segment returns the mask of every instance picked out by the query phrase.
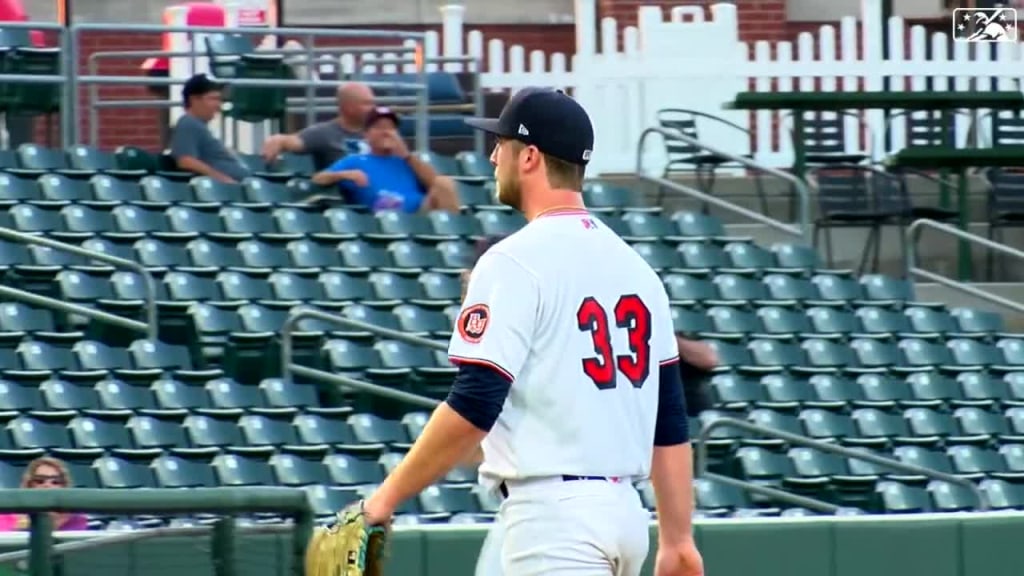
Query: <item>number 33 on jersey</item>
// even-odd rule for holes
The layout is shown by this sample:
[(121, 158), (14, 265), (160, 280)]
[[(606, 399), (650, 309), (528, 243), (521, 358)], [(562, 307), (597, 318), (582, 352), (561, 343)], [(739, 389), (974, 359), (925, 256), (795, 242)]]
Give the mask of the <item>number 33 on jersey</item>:
[(502, 412), (484, 442), (485, 460), (480, 473), (492, 472), (501, 477), (574, 474), (640, 476), (648, 472), (659, 398), (660, 364), (676, 361), (677, 351), (667, 296), (658, 275), (627, 245), (608, 230), (586, 230), (588, 246), (572, 246), (540, 238), (540, 227), (555, 224), (537, 221), (485, 253), (474, 269), (449, 348), (450, 359), (456, 364), (469, 363), (490, 366), (512, 383)]

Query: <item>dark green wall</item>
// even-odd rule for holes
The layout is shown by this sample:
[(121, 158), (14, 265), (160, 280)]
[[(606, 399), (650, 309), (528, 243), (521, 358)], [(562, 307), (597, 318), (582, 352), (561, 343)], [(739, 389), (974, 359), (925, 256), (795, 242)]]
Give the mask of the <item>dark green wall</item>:
[[(1003, 515), (887, 518), (882, 520), (843, 519), (740, 522), (730, 520), (701, 523), (697, 529), (698, 542), (704, 554), (708, 576), (1024, 576), (1024, 514), (1011, 516)], [(208, 538), (160, 538), (154, 540), (110, 546), (70, 554), (64, 562), (64, 576), (213, 576)], [(388, 573), (397, 576), (472, 576), (475, 559), (485, 532), (470, 528), (444, 528), (436, 530), (403, 530), (395, 533)], [(290, 573), (287, 536), (255, 535), (242, 537), (237, 546), (239, 576), (283, 576)], [(1, 575), (10, 573), (0, 568)]]

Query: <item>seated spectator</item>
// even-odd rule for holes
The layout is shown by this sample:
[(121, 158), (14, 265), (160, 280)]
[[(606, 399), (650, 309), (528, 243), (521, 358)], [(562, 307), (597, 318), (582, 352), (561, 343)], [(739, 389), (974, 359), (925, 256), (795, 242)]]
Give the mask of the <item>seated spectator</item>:
[(204, 74), (199, 74), (192, 77), (184, 84), (183, 97), (186, 113), (180, 117), (174, 128), (171, 143), (171, 152), (180, 170), (206, 176), (222, 182), (236, 183), (250, 176), (248, 169), (235, 154), (230, 151), (210, 131), (208, 124), (221, 110), (223, 86), (213, 81)]
[(366, 141), (370, 150), (366, 153), (350, 154), (337, 161), (326, 170), (313, 176), (312, 181), (321, 186), (339, 185), (349, 202), (363, 205), (374, 211), (387, 210), (397, 210), (408, 212), (443, 210), (458, 212), (459, 202), (450, 188), (437, 185), (438, 177), (432, 169), (420, 163), (411, 162), (412, 155), (398, 132), (399, 116), (388, 108), (374, 108), (366, 119)]
[[(22, 478), (21, 488), (40, 489), (64, 488), (73, 486), (72, 479), (68, 470), (64, 463), (57, 459), (48, 457), (41, 457), (30, 462)], [(52, 512), (54, 530), (74, 531), (88, 529), (87, 517), (83, 514), (77, 513)], [(0, 531), (20, 531), (29, 529), (29, 517), (25, 514), (0, 514)]]
[(339, 86), (336, 96), (337, 100), (338, 116), (333, 119), (311, 125), (295, 134), (281, 134), (268, 137), (263, 146), (263, 157), (268, 164), (274, 162), (282, 152), (303, 153), (311, 155), (316, 171), (323, 171), (346, 155), (352, 153), (362, 153), (367, 151), (363, 138), (366, 117), (374, 107), (374, 93), (367, 85), (353, 82)]
[[(346, 155), (366, 153), (368, 149), (364, 137), (367, 116), (374, 108), (375, 95), (370, 87), (357, 82), (351, 82), (339, 86), (337, 93), (338, 116), (331, 120), (311, 125), (297, 133), (275, 135), (268, 138), (263, 145), (263, 156), (266, 162), (271, 163), (283, 152), (309, 154), (313, 160), (315, 170), (319, 172), (326, 170)], [(457, 198), (456, 184), (452, 178), (438, 175), (432, 167), (415, 156), (409, 156), (408, 163), (421, 177), (431, 180), (436, 188), (446, 195)]]

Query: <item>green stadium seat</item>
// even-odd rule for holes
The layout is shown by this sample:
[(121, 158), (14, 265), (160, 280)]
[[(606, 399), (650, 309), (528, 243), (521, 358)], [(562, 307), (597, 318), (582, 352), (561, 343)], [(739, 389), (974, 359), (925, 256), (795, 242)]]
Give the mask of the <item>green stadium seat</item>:
[(313, 277), (285, 272), (273, 272), (268, 276), (267, 281), (272, 291), (273, 299), (287, 301), (296, 301), (310, 303), (321, 308), (340, 307), (344, 304), (329, 302), (321, 284)]
[(918, 333), (927, 333), (939, 335), (943, 335), (948, 334), (952, 335), (959, 332), (959, 327), (954, 317), (944, 310), (939, 310), (917, 306), (910, 306), (903, 311), (909, 320), (914, 331)]
[(964, 486), (940, 480), (934, 480), (929, 482), (926, 489), (931, 499), (933, 509), (937, 512), (961, 512), (972, 511), (980, 505), (976, 495)]
[(870, 300), (879, 301), (912, 302), (915, 297), (912, 283), (908, 281), (875, 274), (861, 276), (860, 282), (864, 289), (866, 298)]
[(468, 182), (464, 180), (455, 180), (456, 192), (460, 202), (460, 206), (464, 208), (468, 207), (472, 208), (491, 207), (497, 204), (493, 194), (493, 189), (485, 185), (484, 181), (472, 182)]
[[(641, 212), (628, 212), (622, 215), (620, 219), (625, 228), (625, 237), (633, 241), (677, 241), (681, 239), (673, 222), (657, 214)], [(616, 209), (623, 207), (617, 204), (612, 204), (607, 208)], [(588, 202), (588, 207), (593, 208)]]
[[(746, 419), (753, 424), (799, 435), (804, 435), (803, 427), (797, 417), (792, 414), (776, 410), (760, 408), (749, 411)], [(775, 438), (745, 438), (744, 443), (751, 444), (755, 443), (760, 446), (779, 447), (785, 445), (782, 440)]]
[(923, 488), (908, 485), (892, 481), (883, 481), (878, 483), (877, 490), (882, 500), (885, 511), (894, 514), (921, 513), (933, 511), (927, 491)]
[(431, 300), (450, 301), (461, 300), (461, 282), (457, 276), (434, 271), (429, 271), (422, 274), (417, 278), (423, 288), (423, 292), (426, 298)]
[(690, 305), (702, 301), (708, 302), (718, 299), (718, 289), (708, 280), (685, 274), (669, 274), (661, 278), (672, 302), (678, 305)]
[(637, 211), (660, 212), (660, 208), (644, 206), (642, 200), (636, 196), (634, 192), (628, 188), (594, 180), (585, 181), (582, 190), (584, 203), (591, 211), (598, 212), (618, 211), (633, 212)]
[(394, 330), (400, 330), (400, 325), (398, 319), (388, 311), (382, 310), (359, 304), (350, 304), (343, 309), (341, 315), (345, 318), (360, 322)]
[(23, 467), (12, 462), (0, 461), (0, 489), (14, 489), (20, 487), (21, 478), (24, 472)]
[(989, 440), (988, 436), (983, 434), (975, 435), (970, 435), (962, 432), (956, 420), (949, 413), (942, 413), (931, 409), (914, 407), (904, 411), (904, 416), (915, 436), (923, 438), (930, 437), (935, 438), (937, 442), (944, 441), (948, 444), (983, 444)]
[(279, 156), (276, 162), (273, 166), (275, 172), (282, 173), (286, 173), (302, 177), (308, 177), (315, 173), (315, 166), (311, 155), (305, 154), (297, 154), (289, 152), (285, 152)]
[(821, 264), (819, 256), (816, 250), (810, 246), (793, 244), (777, 243), (772, 245), (770, 249), (774, 256), (777, 266), (784, 268), (789, 268), (811, 270), (815, 270), (820, 268)]
[(118, 237), (117, 239), (103, 238), (91, 238), (83, 242), (81, 246), (83, 249), (96, 251), (111, 256), (131, 260), (134, 258), (134, 251), (132, 246), (129, 242), (132, 235), (127, 235), (127, 238)]
[(850, 504), (863, 503), (865, 499), (865, 492), (872, 490), (879, 478), (875, 475), (861, 475), (853, 473), (844, 457), (834, 454), (806, 447), (793, 447), (786, 451), (796, 477), (812, 480), (824, 478), (830, 482), (835, 492), (833, 496), (843, 503)]
[(394, 263), (390, 254), (387, 249), (361, 240), (342, 241), (338, 247), (344, 265), (353, 268), (394, 268)]
[(721, 221), (716, 217), (703, 214), (685, 211), (681, 211), (673, 214), (671, 218), (675, 223), (679, 235), (696, 239), (713, 239), (726, 238), (727, 236), (724, 226)]
[(350, 504), (358, 500), (360, 496), (357, 493), (337, 488), (320, 485), (314, 485), (306, 488), (307, 493), (310, 506), (315, 516), (322, 518), (335, 518), (338, 511), (343, 509)]
[(773, 269), (778, 267), (773, 253), (761, 247), (751, 243), (743, 242), (729, 242), (722, 248), (728, 259), (728, 266), (735, 268), (758, 270)]
[[(37, 384), (27, 385), (5, 380), (0, 380), (0, 412), (9, 412), (33, 413), (47, 410), (43, 397)], [(6, 434), (0, 434), (0, 438), (6, 438)]]
[(779, 306), (759, 306), (756, 313), (764, 329), (763, 337), (767, 336), (778, 337), (794, 337), (816, 331), (805, 313), (797, 309)]
[(986, 404), (994, 401), (1004, 405), (1012, 405), (1024, 400), (1024, 396), (1018, 397), (1011, 389), (1007, 381), (984, 372), (964, 372), (957, 375), (956, 379), (963, 393), (965, 399), (973, 403)]
[(829, 441), (836, 441), (851, 446), (880, 448), (886, 445), (890, 439), (884, 436), (864, 436), (858, 431), (853, 417), (817, 408), (809, 408), (801, 411), (799, 415), (799, 419), (803, 426), (806, 435), (815, 439)]
[(715, 275), (712, 282), (716, 285), (720, 299), (732, 301), (745, 301), (750, 302), (770, 300), (770, 295), (763, 283), (754, 278), (726, 273)]
[(1024, 472), (1024, 445), (1015, 443), (1013, 444), (1002, 444), (999, 448), (999, 453), (1004, 460), (1009, 471), (1016, 473), (1019, 472)]
[(632, 244), (633, 249), (654, 269), (659, 272), (664, 271), (681, 269), (683, 265), (681, 254), (666, 244), (658, 242), (638, 242)]
[(152, 234), (159, 238), (180, 238), (180, 236), (170, 236), (169, 232), (171, 228), (170, 223), (166, 215), (162, 210), (126, 204), (114, 207), (111, 212), (118, 231), (130, 233), (141, 233)]
[(206, 415), (193, 414), (186, 417), (182, 423), (191, 447), (200, 448), (237, 449), (245, 447), (244, 439), (238, 426), (234, 419), (218, 418)]
[(445, 263), (439, 252), (428, 245), (419, 242), (402, 240), (390, 243), (387, 248), (391, 260), (397, 268), (408, 269), (428, 269), (445, 267)]
[(113, 456), (104, 456), (99, 458), (93, 463), (93, 467), (96, 471), (101, 488), (124, 489), (151, 488), (156, 486), (154, 474), (147, 464), (136, 462)]
[[(277, 204), (302, 200), (291, 192), (286, 185), (277, 181), (272, 181), (259, 177), (246, 178), (242, 183), (242, 188), (246, 202), (264, 204)], [(287, 178), (290, 174), (267, 174), (273, 180), (279, 180)]]
[(598, 220), (604, 224), (607, 228), (617, 235), (631, 241), (644, 239), (632, 236), (631, 237), (629, 229), (624, 219), (615, 214), (609, 213), (598, 213), (596, 215)]
[[(928, 469), (947, 474), (955, 474), (953, 464), (948, 455), (941, 450), (931, 449), (919, 446), (898, 446), (893, 451), (893, 456), (901, 463)], [(928, 478), (924, 476), (916, 477), (913, 481), (926, 482)], [(904, 481), (910, 481), (907, 473), (899, 473), (904, 477)]]
[(134, 255), (137, 260), (149, 269), (170, 269), (190, 266), (191, 260), (190, 255), (184, 245), (153, 238), (145, 238), (136, 242), (133, 246)]
[(347, 235), (352, 237), (363, 236), (375, 240), (397, 238), (382, 234), (378, 221), (373, 215), (346, 208), (337, 207), (326, 210), (324, 216), (331, 231), (335, 233)]
[(479, 236), (483, 234), (481, 222), (469, 214), (456, 214), (446, 211), (436, 210), (429, 212), (426, 216), (430, 224), (430, 234), (445, 236), (457, 236), (464, 237)]
[(191, 265), (196, 267), (207, 268), (245, 268), (245, 263), (235, 246), (219, 242), (206, 238), (198, 238), (189, 242), (186, 247)]
[(119, 167), (115, 153), (106, 152), (90, 146), (82, 145), (73, 145), (66, 150), (67, 164), (71, 169), (86, 172), (98, 172), (111, 175), (116, 178), (120, 178), (137, 180), (147, 173), (143, 170), (124, 170)]
[[(947, 454), (957, 475), (976, 481), (989, 476), (1000, 479), (1017, 482), (1024, 480), (1024, 470), (1014, 470), (1010, 468), (1000, 453), (994, 450), (982, 447), (966, 445), (956, 445), (947, 448)], [(1008, 448), (1014, 445), (1003, 445), (1002, 448)]]
[(920, 339), (907, 338), (899, 341), (897, 346), (903, 358), (903, 363), (911, 367), (944, 367), (948, 369), (955, 365), (955, 360), (948, 348), (940, 344), (928, 342)]
[[(294, 420), (294, 424), (303, 444), (327, 446), (342, 453), (369, 454), (378, 454), (386, 448), (383, 444), (362, 442), (354, 435), (352, 428), (344, 417), (308, 414), (299, 414)], [(333, 481), (338, 482), (337, 472), (328, 455), (325, 460)]]
[(410, 440), (403, 426), (397, 421), (384, 419), (372, 414), (363, 413), (350, 415), (347, 420), (354, 436), (362, 444), (378, 444), (401, 450), (407, 450), (410, 445)]
[[(814, 407), (818, 402), (815, 392), (807, 380), (787, 374), (767, 374), (760, 379), (760, 384), (765, 398), (759, 402), (767, 407), (782, 410), (794, 410), (801, 406)], [(835, 403), (825, 403), (824, 406), (831, 406)]]
[(43, 192), (37, 180), (8, 173), (0, 172), (0, 206), (5, 207), (11, 206), (20, 202), (35, 201), (40, 201), (44, 200)]
[[(46, 308), (36, 308), (20, 302), (6, 302), (0, 304), (0, 339), (20, 338), (31, 333), (35, 338), (46, 341), (63, 340), (63, 336), (59, 335), (54, 311)], [(79, 338), (81, 334), (74, 333), (67, 335), (71, 338)]]
[(467, 242), (459, 241), (444, 241), (436, 244), (436, 249), (440, 254), (446, 268), (470, 268), (473, 264), (476, 255), (474, 247)]
[[(856, 362), (853, 366), (860, 367), (871, 370), (882, 368), (886, 369), (898, 367), (901, 360), (898, 348), (895, 344), (884, 341), (866, 338), (854, 338), (848, 344), (856, 358)], [(851, 365), (846, 368), (851, 370)]]
[(671, 306), (671, 312), (673, 325), (677, 334), (687, 334), (699, 337), (727, 337), (727, 335), (715, 333), (715, 327), (704, 311), (690, 307), (678, 306)]
[(288, 314), (287, 310), (273, 309), (259, 305), (249, 304), (238, 307), (238, 313), (246, 332), (255, 333), (268, 333), (273, 334), (279, 332)]
[(38, 180), (45, 200), (53, 202), (87, 202), (93, 199), (93, 192), (89, 180), (79, 179), (73, 179), (61, 174), (43, 174)]
[(69, 457), (81, 454), (73, 448), (69, 432), (63, 422), (50, 422), (23, 415), (21, 415), (8, 421), (6, 426), (14, 447), (18, 449), (44, 449), (57, 457)]
[(213, 469), (208, 461), (200, 460), (165, 454), (154, 459), (151, 465), (159, 488), (183, 488), (216, 487), (218, 482)]
[(276, 229), (285, 234), (302, 234), (325, 241), (338, 241), (346, 237), (342, 234), (331, 233), (326, 220), (320, 212), (298, 207), (288, 206), (276, 208), (273, 212)]
[(189, 451), (189, 446), (185, 431), (178, 418), (161, 418), (144, 415), (138, 415), (129, 419), (125, 424), (125, 429), (130, 433), (133, 445), (140, 449), (156, 449), (174, 451), (180, 450)]
[(248, 411), (257, 409), (262, 407), (262, 396), (259, 390), (251, 386), (241, 385), (229, 378), (218, 378), (208, 381), (205, 385), (211, 404), (214, 408), (238, 411)]
[(272, 301), (274, 296), (270, 286), (261, 278), (235, 271), (223, 271), (217, 274), (216, 281), (221, 291), (228, 300), (237, 301)]
[(744, 367), (754, 365), (748, 349), (744, 346), (719, 340), (704, 339), (703, 341), (713, 349), (718, 359), (718, 363), (720, 367)]
[[(696, 478), (694, 482), (695, 502), (698, 508), (712, 517), (722, 517), (727, 516), (738, 510), (754, 510), (754, 506), (747, 493), (737, 487), (706, 478)], [(777, 515), (780, 510), (771, 508), (756, 509), (757, 515), (770, 516)]]
[(984, 494), (989, 505), (995, 510), (1016, 509), (1024, 509), (1024, 490), (1020, 485), (997, 479), (985, 479), (980, 482), (979, 487)]
[(1004, 332), (1005, 328), (1002, 317), (997, 313), (966, 308), (951, 308), (949, 312), (956, 320), (960, 331), (966, 333), (973, 333), (992, 334)]
[(766, 275), (761, 279), (771, 300), (782, 301), (805, 302), (816, 300), (819, 296), (816, 287), (807, 279), (779, 273), (771, 273)]
[(322, 485), (330, 484), (330, 480), (327, 469), (323, 462), (293, 454), (280, 453), (272, 455), (269, 459), (269, 463), (273, 470), (277, 485), (295, 487)]
[(418, 494), (417, 498), (421, 514), (435, 521), (447, 519), (456, 514), (474, 514), (480, 512), (477, 500), (470, 487), (445, 486), (433, 485), (426, 488)]
[(483, 234), (487, 236), (507, 236), (519, 230), (526, 223), (525, 219), (520, 213), (516, 213), (500, 211), (481, 211), (476, 213), (476, 217), (479, 221)]
[(165, 205), (179, 203), (195, 202), (196, 199), (188, 183), (178, 180), (173, 180), (160, 176), (146, 176), (139, 181), (146, 202)]
[(258, 209), (231, 205), (227, 205), (220, 209), (219, 214), (226, 232), (245, 235), (264, 235), (277, 233), (276, 226), (271, 210), (262, 208)]
[(52, 172), (61, 172), (85, 176), (90, 175), (95, 171), (89, 170), (72, 170), (63, 151), (46, 147), (31, 143), (27, 143), (19, 146), (17, 150), (18, 167), (22, 169), (41, 173)]
[(170, 231), (181, 233), (189, 233), (206, 235), (211, 238), (241, 240), (244, 235), (227, 235), (220, 217), (215, 211), (207, 209), (200, 209), (188, 206), (172, 206), (165, 211), (170, 225)]
[(108, 377), (97, 383), (95, 387), (100, 406), (103, 410), (119, 412), (129, 414), (134, 413), (145, 414), (162, 413), (158, 409), (156, 401), (151, 389), (143, 386), (129, 384), (117, 379)]
[(740, 338), (755, 333), (760, 333), (765, 331), (760, 319), (755, 313), (736, 307), (719, 305), (710, 307), (704, 312), (711, 325), (711, 331), (715, 333), (715, 337), (722, 338), (736, 337)]
[(786, 455), (759, 447), (749, 446), (739, 447), (735, 454), (738, 461), (743, 478), (759, 484), (780, 487), (784, 478), (795, 476), (795, 470)]
[(701, 269), (704, 268), (716, 269), (728, 267), (730, 263), (729, 259), (723, 249), (715, 245), (696, 242), (682, 242), (677, 247), (684, 267)]
[(258, 386), (263, 395), (266, 406), (270, 408), (280, 408), (299, 409), (308, 413), (334, 415), (348, 414), (352, 409), (346, 406), (325, 406), (321, 405), (317, 386), (312, 384), (297, 383), (293, 381), (280, 378), (266, 378), (261, 381)]
[(70, 232), (93, 235), (111, 232), (117, 227), (110, 211), (97, 209), (86, 205), (78, 204), (73, 204), (61, 209), (61, 215), (64, 220), (64, 228)]
[(913, 329), (908, 318), (899, 312), (875, 306), (864, 306), (856, 309), (855, 313), (859, 320), (863, 331), (868, 334), (879, 335), (893, 335), (910, 333)]
[(324, 269), (345, 267), (339, 252), (333, 246), (316, 242), (309, 239), (290, 241), (286, 246), (291, 258), (291, 266), (298, 268), (311, 268)]
[(1001, 364), (1004, 359), (996, 347), (972, 339), (962, 338), (952, 338), (945, 342), (956, 364), (966, 367), (987, 367)]
[(288, 268), (291, 261), (289, 253), (283, 245), (255, 239), (250, 239), (238, 243), (236, 247), (245, 267), (252, 269), (271, 269)]
[(419, 160), (434, 168), (439, 175), (448, 176), (459, 176), (463, 175), (459, 164), (454, 157), (442, 155), (431, 151), (420, 151), (415, 153)]
[[(125, 425), (125, 420), (115, 420), (103, 419), (87, 416), (77, 416), (67, 424), (74, 444), (77, 448), (102, 450), (118, 456), (124, 456), (133, 452), (131, 436)], [(158, 455), (158, 451), (149, 452), (150, 457)]]
[(145, 201), (141, 186), (135, 181), (121, 179), (105, 174), (99, 174), (90, 178), (91, 196), (95, 201), (108, 202), (141, 202)]
[[(906, 381), (913, 399), (913, 404), (924, 407), (933, 407), (971, 405), (977, 405), (977, 403), (966, 400), (961, 389), (955, 380), (943, 374), (934, 372), (921, 372), (907, 375)], [(982, 405), (988, 405), (993, 402), (989, 400)]]
[(824, 301), (838, 301), (842, 302), (859, 301), (864, 299), (865, 295), (863, 287), (854, 279), (833, 274), (816, 274), (811, 277), (811, 281), (816, 285), (819, 298)]
[(962, 433), (969, 436), (984, 436), (993, 441), (1019, 443), (1024, 441), (1024, 435), (1014, 433), (1005, 417), (1001, 413), (990, 412), (978, 407), (962, 407), (955, 410), (953, 414)]
[(384, 480), (383, 470), (378, 461), (363, 459), (347, 454), (329, 454), (323, 460), (331, 483), (345, 487), (369, 485), (376, 485)]
[(444, 340), (450, 338), (453, 325), (443, 312), (411, 304), (402, 304), (392, 309), (392, 313), (398, 321), (402, 331), (419, 334)]
[(403, 237), (417, 236), (424, 237), (430, 237), (434, 235), (433, 225), (428, 217), (420, 214), (412, 214), (391, 210), (386, 210), (375, 213), (380, 231), (385, 235)]
[(1024, 368), (1024, 340), (1016, 338), (1002, 338), (995, 342), (996, 347), (1000, 350), (1003, 356), (1003, 364), (1014, 370)]
[(162, 409), (183, 410), (198, 412), (211, 408), (210, 400), (204, 388), (193, 384), (188, 384), (174, 379), (165, 374), (151, 384), (157, 403)]
[(784, 342), (773, 339), (757, 339), (749, 342), (748, 346), (752, 357), (759, 371), (798, 370), (806, 363), (802, 350), (798, 345)]
[(196, 201), (206, 203), (215, 203), (219, 204), (228, 203), (240, 203), (245, 201), (245, 194), (241, 184), (221, 182), (205, 176), (199, 176), (191, 180), (190, 183)]
[(478, 178), (493, 179), (495, 175), (494, 168), (487, 156), (470, 151), (459, 151), (454, 157), (459, 166), (459, 171), (460, 175), (473, 178)]
[(211, 465), (215, 472), (220, 487), (266, 486), (274, 485), (274, 475), (273, 470), (265, 460), (236, 454), (219, 454), (212, 459)]
[(324, 454), (327, 450), (327, 446), (311, 446), (302, 444), (296, 431), (289, 420), (274, 418), (257, 414), (245, 414), (239, 420), (239, 426), (242, 431), (246, 445), (254, 447), (271, 447), (277, 450), (288, 452), (304, 454)]

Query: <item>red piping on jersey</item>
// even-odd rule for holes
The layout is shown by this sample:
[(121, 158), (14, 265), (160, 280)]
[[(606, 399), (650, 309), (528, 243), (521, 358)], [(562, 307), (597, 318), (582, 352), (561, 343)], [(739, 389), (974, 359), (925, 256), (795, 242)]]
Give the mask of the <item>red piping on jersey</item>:
[(675, 363), (679, 362), (680, 358), (679, 356), (675, 356), (675, 357), (668, 359), (660, 361), (659, 366), (666, 366)]
[(538, 214), (535, 219), (558, 216), (579, 215), (589, 215), (590, 213), (586, 209), (568, 208), (566, 209), (558, 209)]
[(469, 364), (487, 367), (492, 369), (500, 373), (504, 377), (511, 382), (515, 380), (512, 374), (494, 362), (482, 359), (462, 357), (461, 356), (449, 355), (449, 359), (452, 363), (457, 365), (462, 364)]

